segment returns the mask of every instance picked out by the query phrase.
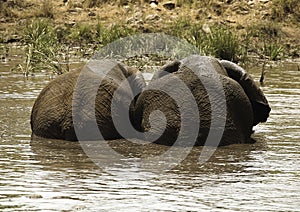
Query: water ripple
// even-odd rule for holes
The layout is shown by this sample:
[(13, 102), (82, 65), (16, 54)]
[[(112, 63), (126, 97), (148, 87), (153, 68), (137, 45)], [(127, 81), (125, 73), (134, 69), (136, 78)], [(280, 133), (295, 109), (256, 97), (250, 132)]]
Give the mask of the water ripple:
[[(1, 134), (0, 147), (0, 211), (7, 211), (275, 211), (299, 211), (300, 177), (300, 111), (300, 77), (299, 72), (291, 70), (286, 71), (275, 69), (269, 72), (263, 89), (272, 107), (271, 115), (267, 123), (260, 124), (255, 129), (254, 137), (258, 142), (251, 145), (234, 145), (219, 148), (208, 162), (200, 166), (196, 163), (201, 148), (194, 148), (189, 156), (182, 165), (167, 173), (157, 174), (149, 173), (135, 167), (134, 160), (132, 167), (117, 167), (108, 172), (95, 165), (85, 154), (78, 143), (67, 142), (54, 140), (40, 140), (33, 142), (30, 138), (31, 133), (29, 120), (31, 108), (34, 100), (50, 78), (32, 78), (28, 79), (5, 72), (1, 73), (0, 82), (0, 130)], [(153, 151), (160, 151), (162, 147), (153, 145)], [(259, 69), (253, 74), (256, 80), (259, 75)]]

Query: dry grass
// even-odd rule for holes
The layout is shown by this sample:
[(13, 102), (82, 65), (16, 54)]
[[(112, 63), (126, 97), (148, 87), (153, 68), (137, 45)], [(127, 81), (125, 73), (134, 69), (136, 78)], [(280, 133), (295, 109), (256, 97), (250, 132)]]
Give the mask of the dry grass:
[(298, 0), (273, 0), (272, 3), (272, 14), (273, 18), (280, 20), (283, 20), (288, 18), (293, 19), (296, 21), (300, 21), (300, 1)]
[[(250, 54), (268, 54), (270, 58), (281, 58), (282, 52), (286, 49), (282, 44), (288, 43), (292, 55), (299, 55), (299, 42), (300, 38), (299, 27), (299, 22), (291, 22), (292, 18), (297, 17), (298, 0), (278, 0), (270, 1), (266, 4), (256, 3), (252, 6), (239, 1), (226, 2), (217, 0), (205, 0), (201, 1), (191, 0), (186, 1), (177, 0), (175, 9), (169, 10), (164, 8), (161, 3), (155, 8), (150, 7), (147, 0), (143, 1), (139, 0), (68, 0), (67, 5), (63, 1), (47, 0), (14, 0), (16, 5), (0, 4), (0, 15), (5, 17), (6, 23), (1, 23), (0, 32), (4, 32), (2, 40), (8, 40), (7, 37), (14, 35), (13, 30), (6, 30), (10, 27), (17, 30), (19, 37), (23, 37), (22, 31), (18, 27), (18, 23), (24, 23), (24, 19), (33, 19), (37, 17), (47, 17), (55, 27), (56, 36), (59, 41), (71, 46), (80, 45), (85, 53), (85, 47), (96, 49), (114, 40), (134, 33), (153, 32), (162, 32), (183, 38), (199, 48), (207, 54), (232, 60), (243, 60)], [(211, 28), (211, 34), (204, 33), (202, 29), (204, 23)], [(280, 3), (276, 10), (272, 12), (275, 2)], [(152, 20), (151, 17), (159, 17)], [(284, 33), (288, 35), (280, 37)], [(277, 17), (273, 20), (275, 13)], [(252, 29), (248, 28), (252, 25)]]

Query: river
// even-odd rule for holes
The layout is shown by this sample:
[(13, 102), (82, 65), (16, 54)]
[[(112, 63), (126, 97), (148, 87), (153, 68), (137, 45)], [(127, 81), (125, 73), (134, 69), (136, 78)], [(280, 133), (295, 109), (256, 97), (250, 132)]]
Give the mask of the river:
[[(202, 147), (194, 148), (189, 156), (182, 165), (168, 172), (150, 174), (137, 169), (119, 166), (114, 168), (114, 172), (108, 172), (98, 166), (85, 154), (79, 143), (43, 139), (31, 142), (30, 117), (31, 108), (37, 95), (51, 78), (43, 76), (38, 76), (26, 78), (19, 74), (13, 74), (9, 70), (14, 62), (20, 59), (17, 55), (12, 55), (12, 61), (0, 63), (0, 204), (0, 211), (156, 211), (300, 211), (300, 72), (295, 63), (289, 63), (268, 69), (265, 83), (262, 88), (266, 95), (272, 108), (268, 122), (258, 125), (253, 136), (258, 141), (254, 144), (234, 145), (218, 148), (208, 162), (201, 164), (197, 164), (197, 152), (201, 152)], [(250, 69), (250, 73), (257, 82), (260, 75), (260, 69)], [(153, 145), (153, 151), (161, 151), (162, 147)]]

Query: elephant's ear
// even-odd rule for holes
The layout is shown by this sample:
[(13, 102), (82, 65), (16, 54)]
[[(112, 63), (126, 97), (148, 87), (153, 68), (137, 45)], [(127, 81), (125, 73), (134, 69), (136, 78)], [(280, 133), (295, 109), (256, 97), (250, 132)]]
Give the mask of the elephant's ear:
[(133, 92), (133, 94), (137, 94), (141, 92), (146, 85), (145, 79), (144, 78), (141, 72), (137, 69), (133, 67), (125, 67), (125, 65), (119, 63), (118, 65), (117, 63), (117, 70), (121, 70), (121, 71), (123, 75), (121, 78), (121, 80), (127, 79), (130, 86)]
[(119, 65), (119, 66), (123, 73), (125, 77), (128, 81), (130, 87), (135, 97), (135, 99), (137, 98), (138, 94), (140, 94), (146, 85), (145, 79), (144, 78), (141, 72), (137, 69), (133, 67), (126, 67), (126, 68), (120, 64)]
[(145, 80), (141, 72), (134, 68), (130, 67), (127, 68), (127, 69), (130, 76), (128, 79), (130, 85), (134, 94), (138, 94), (142, 92), (143, 88), (147, 85), (146, 84)]
[(172, 62), (162, 67), (163, 68), (155, 72), (151, 80), (155, 80), (160, 78), (170, 73), (173, 73), (178, 71), (181, 63), (179, 62), (181, 61), (176, 60)]
[(249, 99), (251, 103), (254, 115), (254, 121), (253, 125), (257, 125), (260, 122), (265, 122), (269, 116), (271, 109), (266, 98), (261, 89), (257, 86), (252, 78), (243, 68), (232, 62), (224, 60), (219, 61), (226, 70), (228, 75), (228, 76), (236, 81), (241, 85)]

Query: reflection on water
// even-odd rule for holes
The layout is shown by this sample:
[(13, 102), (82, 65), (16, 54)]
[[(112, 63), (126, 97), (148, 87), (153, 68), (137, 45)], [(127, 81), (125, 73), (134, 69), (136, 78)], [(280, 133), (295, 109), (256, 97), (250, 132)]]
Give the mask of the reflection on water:
[[(172, 170), (168, 172), (160, 173), (142, 170), (132, 156), (142, 154), (140, 149), (134, 150), (121, 141), (116, 141), (122, 148), (123, 154), (128, 156), (128, 167), (121, 163), (108, 168), (95, 165), (82, 149), (79, 143), (56, 140), (38, 139), (31, 141), (30, 120), (30, 111), (35, 98), (49, 80), (45, 77), (38, 77), (26, 79), (8, 72), (8, 68), (3, 63), (0, 67), (0, 134), (1, 138), (0, 143), (0, 211), (7, 211), (156, 211), (206, 211), (297, 211), (300, 207), (300, 142), (300, 74), (295, 65), (289, 65), (282, 68), (274, 68), (269, 71), (263, 90), (266, 94), (272, 108), (271, 115), (267, 123), (257, 126), (255, 136), (258, 142), (252, 145), (233, 145), (219, 148), (206, 164), (199, 164), (198, 160), (202, 147), (194, 148), (186, 159)], [(150, 145), (151, 151), (157, 153), (167, 151), (166, 147), (155, 145)], [(255, 79), (259, 78), (259, 70), (253, 70)]]

